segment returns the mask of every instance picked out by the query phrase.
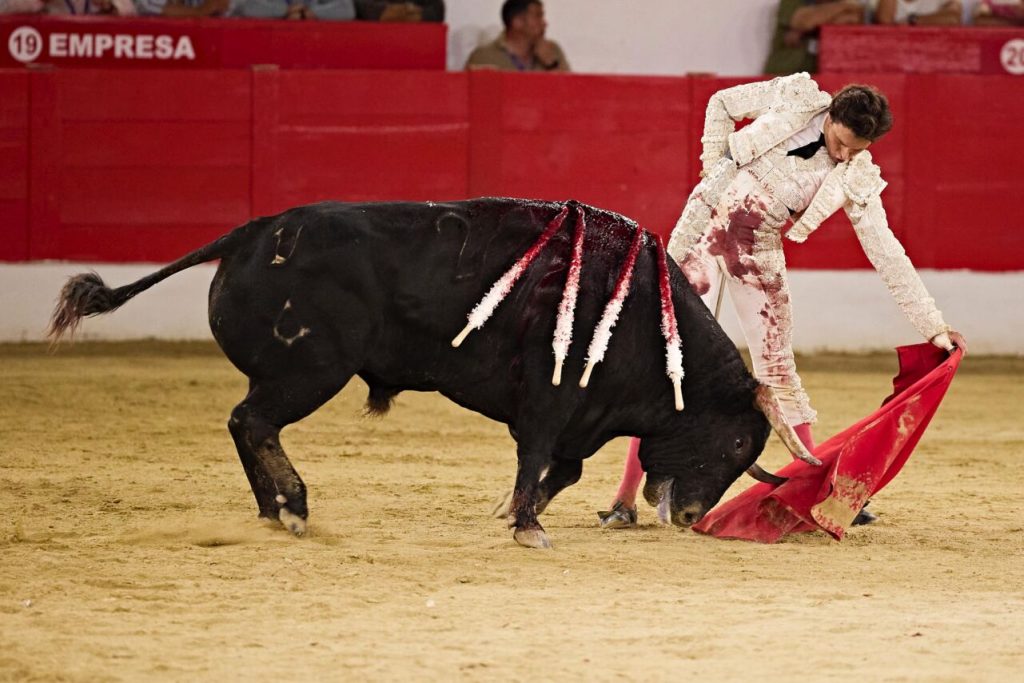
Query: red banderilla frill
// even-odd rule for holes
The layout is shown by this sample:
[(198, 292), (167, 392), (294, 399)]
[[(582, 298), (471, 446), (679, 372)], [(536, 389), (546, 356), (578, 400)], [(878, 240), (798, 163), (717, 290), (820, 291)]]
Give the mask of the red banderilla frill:
[(568, 212), (569, 208), (567, 204), (556, 217), (551, 221), (535, 243), (526, 252), (491, 288), (480, 302), (471, 312), (468, 317), (468, 324), (452, 342), (452, 347), (458, 347), (473, 329), (479, 329), (493, 313), (496, 308), (510, 292), (515, 283), (548, 242), (560, 229)]
[(580, 388), (586, 388), (588, 384), (594, 367), (603, 360), (612, 334), (612, 329), (616, 323), (630, 289), (636, 258), (643, 240), (644, 231), (638, 226), (616, 283), (612, 297), (607, 303), (601, 318), (596, 328), (587, 352), (587, 364), (579, 384)]
[[(558, 312), (552, 345), (555, 361), (552, 384), (560, 385), (562, 368), (572, 340), (572, 331), (583, 261), (583, 247), (586, 235), (586, 225), (583, 208), (577, 207), (578, 219), (575, 229), (571, 262)], [(454, 348), (460, 346), (470, 332), (483, 326), (529, 266), (550, 240), (561, 228), (570, 208), (565, 205), (525, 254), (494, 283), (487, 293), (468, 316), (468, 324), (451, 343)], [(587, 365), (579, 384), (580, 388), (586, 388), (595, 365), (603, 360), (615, 325), (630, 289), (636, 260), (644, 240), (644, 232), (638, 225), (625, 260), (619, 273), (611, 299), (607, 302), (587, 351)], [(683, 376), (681, 346), (671, 293), (665, 249), (659, 239), (658, 247), (659, 289), (661, 308), (661, 329), (666, 342), (666, 371), (673, 384), (676, 410), (683, 410), (681, 383)]]
[(558, 313), (552, 345), (555, 361), (555, 367), (551, 383), (556, 386), (560, 385), (563, 364), (566, 357), (571, 343), (575, 309), (579, 288), (579, 282), (582, 265), (583, 246), (586, 230), (585, 216), (583, 210), (578, 210), (578, 220), (575, 230), (573, 248), (570, 266)]
[(675, 404), (676, 411), (682, 411), (684, 406), (681, 388), (681, 382), (684, 375), (681, 345), (671, 292), (666, 250), (660, 237), (657, 241), (661, 308), (661, 329), (666, 342), (666, 371), (673, 385)]

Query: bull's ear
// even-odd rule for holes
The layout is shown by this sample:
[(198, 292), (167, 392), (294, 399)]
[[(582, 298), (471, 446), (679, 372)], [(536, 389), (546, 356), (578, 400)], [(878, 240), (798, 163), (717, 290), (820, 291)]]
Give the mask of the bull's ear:
[(772, 389), (762, 384), (758, 386), (755, 392), (754, 406), (765, 415), (773, 429), (780, 437), (793, 456), (815, 466), (822, 465), (821, 461), (814, 457), (804, 445), (784, 415), (781, 404)]

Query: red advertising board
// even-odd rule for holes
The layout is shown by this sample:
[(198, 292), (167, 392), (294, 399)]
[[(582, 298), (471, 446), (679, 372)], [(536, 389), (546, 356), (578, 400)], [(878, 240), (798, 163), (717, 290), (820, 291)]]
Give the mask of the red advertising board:
[(1024, 75), (1024, 27), (1012, 28), (891, 26), (849, 26), (823, 26), (820, 44), (819, 67), (821, 72), (842, 72), (935, 73), (989, 75)]
[(197, 20), (146, 18), (124, 19), (97, 17), (14, 16), (0, 17), (0, 69), (42, 64), (63, 67), (111, 68), (236, 68), (268, 63), (285, 68), (444, 70), (446, 55), (446, 26), (440, 23), (404, 24), (364, 22), (293, 22), (269, 20)]

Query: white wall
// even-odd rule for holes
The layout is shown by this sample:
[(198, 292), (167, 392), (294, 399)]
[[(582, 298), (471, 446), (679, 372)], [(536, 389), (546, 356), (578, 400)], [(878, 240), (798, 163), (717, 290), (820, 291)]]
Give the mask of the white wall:
[[(873, 271), (796, 271), (790, 271), (795, 320), (794, 346), (799, 353), (827, 350), (855, 352), (890, 349), (900, 344), (916, 343), (921, 339), (898, 310), (881, 281)], [(1024, 355), (1024, 272), (991, 274), (962, 271), (925, 271), (921, 275), (949, 322), (966, 334), (972, 353)], [(83, 321), (78, 339), (115, 340), (155, 337), (165, 339), (211, 339), (206, 316), (207, 292), (215, 267), (204, 264), (178, 274), (133, 299), (116, 312)], [(110, 286), (122, 286), (157, 269), (153, 264), (120, 265), (71, 263), (36, 263), (28, 264), (0, 264), (0, 341), (41, 341), (57, 295), (67, 276), (95, 269)], [(722, 315), (724, 328), (739, 345), (744, 346), (731, 306), (727, 302)]]
[[(693, 72), (709, 72), (725, 76), (747, 76), (761, 74), (768, 51), (779, 0), (547, 0), (544, 5), (548, 23), (548, 36), (562, 46), (574, 71), (586, 73), (681, 75)], [(501, 31), (500, 9), (503, 0), (447, 0), (447, 22), (449, 26), (448, 67), (453, 70), (461, 70), (471, 50), (483, 40), (492, 39)]]

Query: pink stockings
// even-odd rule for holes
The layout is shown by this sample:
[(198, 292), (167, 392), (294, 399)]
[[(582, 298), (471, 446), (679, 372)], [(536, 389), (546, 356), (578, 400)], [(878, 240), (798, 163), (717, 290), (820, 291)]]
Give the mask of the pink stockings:
[(633, 436), (630, 441), (623, 477), (616, 495), (616, 501), (620, 501), (628, 508), (636, 507), (636, 494), (644, 474), (638, 456), (641, 440)]

